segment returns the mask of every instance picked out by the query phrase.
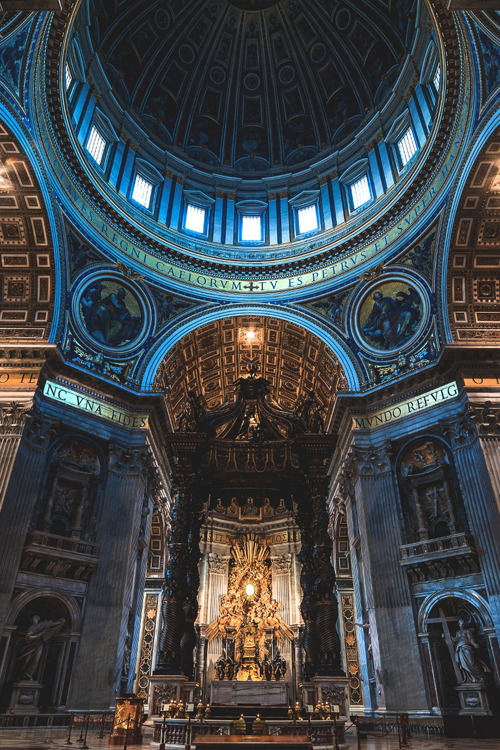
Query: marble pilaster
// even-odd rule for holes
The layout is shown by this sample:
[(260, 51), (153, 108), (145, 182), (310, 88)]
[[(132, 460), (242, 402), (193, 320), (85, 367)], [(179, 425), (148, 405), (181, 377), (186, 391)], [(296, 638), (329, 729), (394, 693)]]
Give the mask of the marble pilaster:
[(476, 427), (468, 414), (458, 418), (441, 423), (442, 428), (454, 451), (455, 465), (462, 491), (465, 508), (474, 538), (488, 598), (491, 613), (496, 631), (500, 635), (500, 549), (498, 543), (500, 536), (500, 515), (485, 452)]
[(391, 467), (391, 451), (389, 442), (376, 447), (352, 447), (349, 459), (361, 556), (363, 561), (362, 571), (363, 579), (361, 585), (365, 593), (377, 696), (378, 711), (427, 710), (427, 702), (408, 580), (400, 565), (401, 530), (396, 489)]
[[(14, 424), (10, 422), (12, 430), (0, 437), (0, 445), (9, 465), (4, 470), (2, 476), (3, 502), (0, 514), (0, 548), (2, 552), (0, 560), (0, 633), (4, 628), (28, 529), (33, 510), (38, 494), (47, 452), (54, 432), (53, 422), (35, 414), (27, 418), (27, 411)], [(22, 436), (16, 434), (22, 431)]]
[(109, 455), (109, 469), (104, 494), (99, 536), (99, 564), (93, 574), (89, 588), (85, 617), (78, 654), (73, 673), (72, 686), (68, 701), (69, 708), (84, 709), (90, 707), (101, 710), (108, 708), (119, 688), (128, 628), (135, 605), (134, 598), (142, 593), (143, 578), (137, 587), (138, 577), (143, 572), (137, 556), (142, 557), (139, 543), (142, 512), (147, 482), (145, 475), (146, 452), (142, 449), (132, 450), (111, 445)]

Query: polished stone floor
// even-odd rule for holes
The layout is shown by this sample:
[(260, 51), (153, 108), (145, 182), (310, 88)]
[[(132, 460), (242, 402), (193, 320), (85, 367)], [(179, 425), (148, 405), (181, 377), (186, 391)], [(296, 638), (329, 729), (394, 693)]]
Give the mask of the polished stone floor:
[[(0, 749), (9, 750), (79, 750), (83, 743), (78, 741), (78, 733), (72, 737), (72, 745), (66, 745), (67, 731), (40, 729), (2, 729), (0, 733)], [(450, 739), (438, 737), (424, 738), (416, 737), (411, 740), (408, 750), (500, 750), (500, 739), (481, 740), (465, 739)], [(390, 736), (386, 738), (369, 738), (361, 741), (361, 750), (398, 750), (399, 746), (397, 736)], [(108, 736), (103, 739), (88, 735), (87, 744), (90, 750), (103, 750), (110, 747), (108, 743)], [(347, 733), (346, 744), (342, 746), (342, 750), (358, 750), (356, 733), (352, 730)], [(150, 728), (146, 728), (143, 746), (128, 745), (128, 750), (147, 750), (152, 737)], [(117, 750), (121, 750), (121, 746), (116, 746)]]

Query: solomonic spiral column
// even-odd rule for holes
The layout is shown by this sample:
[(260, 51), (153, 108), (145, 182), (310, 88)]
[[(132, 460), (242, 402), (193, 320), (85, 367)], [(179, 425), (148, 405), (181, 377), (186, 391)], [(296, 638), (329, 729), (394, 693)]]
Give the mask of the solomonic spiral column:
[(198, 611), (198, 597), (199, 580), (198, 565), (200, 557), (199, 543), (202, 505), (200, 500), (194, 497), (186, 483), (179, 483), (172, 493), (172, 517), (170, 538), (168, 544), (168, 561), (164, 586), (162, 607), (163, 625), (159, 645), (159, 654), (157, 674), (184, 674), (191, 679), (193, 670), (193, 650), (196, 643), (195, 622)]

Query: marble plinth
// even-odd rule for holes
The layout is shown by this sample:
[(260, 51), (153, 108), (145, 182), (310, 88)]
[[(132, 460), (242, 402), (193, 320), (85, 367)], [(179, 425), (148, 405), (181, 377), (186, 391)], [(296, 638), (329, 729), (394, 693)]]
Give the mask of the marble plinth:
[(22, 680), (13, 684), (10, 705), (6, 712), (10, 714), (26, 715), (39, 713), (38, 703), (40, 692), (43, 686), (42, 684), (31, 680)]
[(460, 715), (487, 715), (491, 714), (489, 707), (484, 684), (482, 683), (464, 683), (455, 688), (459, 695), (461, 708)]
[(286, 682), (264, 681), (236, 681), (215, 681), (211, 682), (210, 702), (215, 704), (230, 705), (261, 705), (265, 706), (278, 705), (288, 705), (288, 685)]

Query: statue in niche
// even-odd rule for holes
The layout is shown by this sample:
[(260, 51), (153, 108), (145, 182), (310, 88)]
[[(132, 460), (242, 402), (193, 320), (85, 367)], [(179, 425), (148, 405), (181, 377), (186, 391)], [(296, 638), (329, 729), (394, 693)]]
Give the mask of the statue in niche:
[(456, 508), (452, 479), (448, 460), (443, 446), (433, 440), (424, 440), (406, 450), (401, 463), (401, 473), (404, 490), (403, 496), (409, 501), (408, 516), (412, 539), (421, 541), (430, 538), (439, 538), (453, 534), (460, 530), (460, 521)]
[(100, 469), (99, 459), (93, 449), (77, 440), (71, 440), (58, 448), (54, 456), (49, 473), (49, 486), (41, 526), (46, 531), (65, 536), (69, 534), (78, 538), (84, 530), (89, 535), (96, 520), (94, 504)]
[(239, 512), (237, 501), (236, 497), (232, 497), (231, 500), (230, 504), (227, 510), (227, 515), (237, 517)]
[(34, 676), (41, 659), (46, 643), (55, 635), (62, 630), (65, 624), (65, 618), (56, 621), (48, 620), (41, 620), (40, 615), (34, 615), (31, 624), (28, 628), (25, 637), (25, 642), (19, 653), (18, 660), (19, 668), (23, 679), (27, 680), (34, 681)]
[(489, 668), (477, 655), (477, 651), (480, 647), (475, 641), (472, 632), (467, 628), (464, 620), (459, 620), (456, 635), (452, 639), (455, 651), (455, 660), (461, 674), (464, 683), (470, 683), (483, 682), (485, 673), (491, 672)]

